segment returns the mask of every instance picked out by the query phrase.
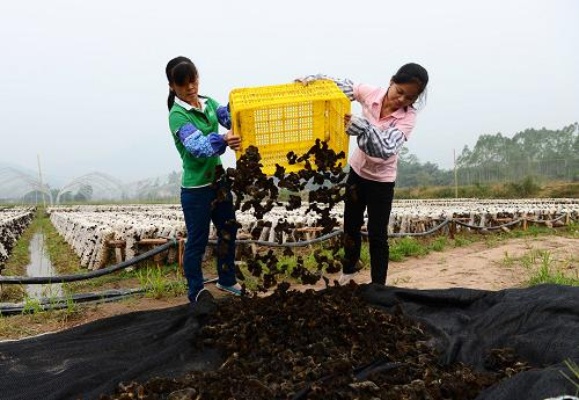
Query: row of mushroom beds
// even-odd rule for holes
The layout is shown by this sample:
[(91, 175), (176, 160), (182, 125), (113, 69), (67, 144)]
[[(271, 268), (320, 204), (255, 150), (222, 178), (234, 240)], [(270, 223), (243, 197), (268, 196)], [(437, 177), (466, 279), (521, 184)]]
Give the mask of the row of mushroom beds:
[[(122, 247), (122, 257), (127, 261), (146, 249), (141, 245), (149, 239), (168, 239), (186, 237), (186, 230), (180, 205), (176, 204), (152, 205), (94, 205), (54, 206), (46, 209), (53, 225), (80, 258), (81, 266), (91, 270), (102, 268), (111, 263), (111, 243), (115, 243), (116, 248)], [(429, 200), (399, 200), (394, 202), (388, 229), (390, 234), (403, 236), (407, 234), (428, 234), (442, 230), (448, 221), (457, 221), (456, 229), (491, 228), (519, 221), (542, 222), (553, 227), (553, 220), (560, 225), (579, 218), (579, 199), (525, 199), (521, 200), (435, 199)], [(276, 206), (261, 219), (248, 212), (237, 211), (237, 219), (240, 225), (238, 238), (278, 243), (297, 242), (303, 240), (319, 227), (319, 216), (305, 207), (289, 211), (284, 206)], [(35, 207), (12, 207), (0, 209), (0, 268), (4, 265), (19, 237), (34, 218)], [(340, 230), (343, 217), (343, 208), (339, 205), (333, 207), (329, 215), (339, 223), (333, 230)], [(275, 227), (279, 224), (292, 227), (281, 232)], [(216, 233), (214, 228), (211, 236), (215, 239)]]

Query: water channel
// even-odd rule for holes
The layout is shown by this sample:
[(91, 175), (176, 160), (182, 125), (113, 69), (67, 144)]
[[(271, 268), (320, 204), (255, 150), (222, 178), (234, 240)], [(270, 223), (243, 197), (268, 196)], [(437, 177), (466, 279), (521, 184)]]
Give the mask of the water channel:
[[(30, 242), (29, 250), (30, 254), (30, 264), (26, 267), (28, 276), (30, 277), (53, 276), (57, 274), (53, 267), (49, 258), (45, 247), (44, 234), (37, 232), (33, 236)], [(38, 299), (44, 297), (50, 298), (62, 296), (62, 288), (60, 282), (56, 284), (33, 284), (27, 285), (26, 290), (29, 297)]]

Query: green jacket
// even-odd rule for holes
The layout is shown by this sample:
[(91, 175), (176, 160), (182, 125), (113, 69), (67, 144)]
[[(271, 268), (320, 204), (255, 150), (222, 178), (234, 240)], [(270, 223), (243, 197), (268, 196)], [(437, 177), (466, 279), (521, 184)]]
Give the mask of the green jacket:
[(179, 129), (185, 124), (190, 123), (196, 127), (206, 136), (211, 133), (218, 133), (219, 124), (216, 111), (219, 106), (217, 102), (209, 97), (205, 97), (205, 106), (203, 112), (193, 108), (188, 110), (176, 103), (172, 107), (169, 114), (169, 123), (174, 142), (182, 160), (183, 175), (182, 176), (182, 187), (188, 188), (195, 187), (206, 186), (214, 181), (216, 167), (222, 164), (219, 156), (205, 157), (196, 157), (187, 151), (179, 138), (178, 133)]

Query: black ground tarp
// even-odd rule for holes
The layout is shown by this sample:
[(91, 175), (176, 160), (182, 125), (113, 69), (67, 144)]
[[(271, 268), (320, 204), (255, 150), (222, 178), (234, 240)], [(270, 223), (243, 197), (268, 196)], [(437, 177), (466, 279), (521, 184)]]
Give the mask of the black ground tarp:
[(533, 365), (544, 367), (539, 370), (523, 372), (504, 382), (486, 390), (476, 400), (527, 399), (540, 399), (563, 394), (573, 394), (576, 390), (563, 376), (560, 371), (568, 371), (564, 360), (579, 361), (579, 287), (555, 285), (542, 285), (526, 289), (510, 289), (497, 292), (462, 289), (418, 291), (390, 288), (367, 288), (366, 297), (370, 303), (390, 309), (398, 302), (402, 305), (405, 312), (432, 327), (440, 348), (444, 349), (444, 361), (449, 362), (460, 361), (483, 369), (483, 355), (491, 349), (509, 347), (515, 349), (516, 353)]
[[(489, 291), (462, 289), (432, 290), (415, 290), (368, 285), (360, 287), (360, 295), (370, 304), (391, 312), (399, 306), (409, 316), (427, 325), (443, 355), (442, 361), (450, 363), (460, 361), (478, 368), (484, 368), (484, 354), (495, 348), (512, 348), (534, 367), (487, 389), (478, 396), (477, 400), (540, 399), (575, 393), (576, 388), (560, 372), (569, 370), (564, 362), (569, 360), (579, 364), (579, 288), (559, 285), (541, 285), (530, 288)], [(111, 393), (119, 382), (142, 381), (155, 376), (177, 376), (191, 370), (209, 370), (217, 367), (221, 361), (214, 350), (200, 350), (191, 343), (200, 326), (196, 318), (190, 316), (187, 305), (169, 309), (132, 313), (94, 322), (65, 331), (22, 340), (0, 343), (0, 400), (67, 399), (97, 399), (103, 393)]]

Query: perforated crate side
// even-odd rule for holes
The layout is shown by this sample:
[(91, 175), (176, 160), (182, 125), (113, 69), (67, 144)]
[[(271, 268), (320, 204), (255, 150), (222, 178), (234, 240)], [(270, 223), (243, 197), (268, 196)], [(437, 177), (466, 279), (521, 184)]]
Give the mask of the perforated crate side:
[(303, 164), (289, 166), (286, 155), (291, 150), (299, 156), (307, 152), (315, 143), (316, 139), (326, 141), (329, 147), (337, 152), (343, 151), (347, 157), (349, 140), (344, 128), (344, 115), (350, 112), (350, 102), (334, 83), (329, 81), (319, 81), (305, 87), (300, 84), (291, 84), (257, 88), (236, 89), (229, 95), (234, 131), (242, 137), (242, 146), (237, 155), (238, 159), (246, 148), (251, 145), (258, 147), (262, 158), (263, 172), (269, 175), (275, 173), (275, 163), (285, 167), (287, 172), (299, 170)]

